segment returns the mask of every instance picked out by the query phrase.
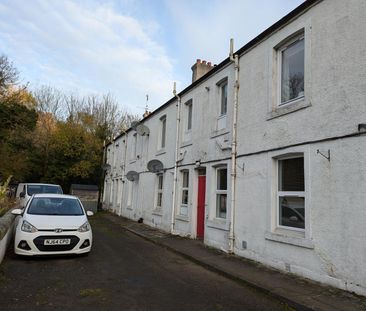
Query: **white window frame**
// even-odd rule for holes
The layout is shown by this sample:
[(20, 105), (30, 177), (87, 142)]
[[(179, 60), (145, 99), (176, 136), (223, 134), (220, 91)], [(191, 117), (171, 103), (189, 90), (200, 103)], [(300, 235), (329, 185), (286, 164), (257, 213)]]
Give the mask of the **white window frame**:
[(186, 111), (186, 130), (187, 132), (191, 132), (192, 131), (193, 115), (193, 102), (194, 101), (190, 100), (185, 103)]
[(111, 180), (111, 186), (109, 190), (110, 191), (109, 198), (109, 205), (111, 206), (113, 205), (113, 201), (114, 187), (114, 180)]
[(131, 136), (133, 137), (131, 147), (130, 155), (130, 159), (131, 161), (136, 160), (137, 154), (137, 133), (135, 133)]
[[(190, 174), (189, 170), (181, 170), (181, 190), (180, 205), (180, 209), (179, 214), (182, 216), (188, 216), (188, 212), (190, 193), (189, 189), (190, 181)], [(187, 204), (183, 203), (184, 192), (186, 191), (187, 193)], [(187, 179), (187, 185), (184, 185), (185, 175), (186, 174), (188, 174)], [(186, 209), (186, 213), (181, 212)]]
[[(216, 96), (217, 94), (219, 100), (218, 101), (217, 110), (218, 108), (217, 115), (217, 121), (216, 130), (218, 131), (226, 129), (227, 125), (227, 121), (228, 103), (228, 77), (224, 77), (224, 78), (220, 80), (216, 83), (217, 89), (217, 91)], [(222, 107), (223, 109), (223, 87), (226, 86), (226, 111), (223, 112)]]
[(130, 208), (132, 208), (133, 196), (133, 190), (134, 182), (132, 181), (128, 181), (128, 187), (127, 202), (127, 206)]
[[(276, 159), (277, 182), (276, 189), (276, 224), (277, 228), (282, 228), (288, 230), (303, 232), (305, 232), (307, 224), (306, 221), (306, 209), (307, 201), (306, 203), (305, 173), (305, 158), (303, 154), (299, 153), (299, 154), (281, 157)], [(280, 191), (279, 188), (279, 182), (280, 170), (279, 172), (280, 167), (279, 162), (283, 160), (293, 159), (296, 158), (303, 158), (304, 162), (304, 191)], [(304, 229), (300, 228), (293, 227), (281, 225), (280, 222), (280, 210), (279, 201), (280, 197), (284, 197), (282, 196), (295, 197), (300, 197), (304, 198)]]
[[(105, 183), (105, 186), (103, 198), (105, 200), (103, 200), (105, 204), (109, 205), (110, 198), (109, 200), (109, 198), (111, 191), (110, 192), (111, 182), (107, 180)], [(25, 191), (24, 189), (23, 191)], [(25, 186), (24, 187), (25, 189)]]
[[(228, 169), (227, 165), (223, 165), (215, 168), (215, 217), (221, 219), (227, 219), (228, 211), (228, 200), (227, 202), (228, 196)], [(217, 201), (218, 195), (226, 195), (226, 207), (225, 217), (221, 217), (219, 212), (218, 199)], [(218, 189), (218, 179), (219, 171), (223, 171), (221, 170), (226, 170), (226, 185), (227, 185), (225, 190), (223, 189)]]
[[(228, 81), (226, 78), (225, 80), (221, 82), (218, 86), (220, 90), (219, 92), (220, 96), (220, 105), (219, 110), (220, 108), (219, 116), (225, 116), (227, 115), (228, 105)], [(223, 111), (223, 90), (224, 86), (226, 89), (226, 96), (225, 111)]]
[[(294, 35), (289, 39), (282, 43), (277, 47), (276, 46), (277, 62), (277, 107), (283, 107), (301, 101), (303, 101), (305, 97), (306, 88), (305, 87), (305, 73), (306, 75), (305, 69), (306, 65), (305, 64), (305, 59), (306, 61), (305, 54), (306, 47), (305, 36), (304, 32), (303, 30), (298, 33)], [(282, 101), (282, 52), (284, 51), (290, 46), (296, 42), (303, 40), (304, 40), (304, 93), (303, 95), (293, 99), (283, 102)]]
[(164, 150), (166, 147), (166, 135), (167, 121), (167, 117), (168, 116), (164, 115), (159, 119), (160, 123), (160, 130), (158, 146), (158, 150)]
[[(163, 191), (164, 179), (164, 175), (162, 174), (157, 174), (156, 177), (156, 185), (155, 190), (156, 188), (155, 203), (155, 209), (161, 209), (163, 204)], [(159, 188), (160, 180), (161, 178), (161, 188)], [(160, 201), (160, 205), (158, 204), (159, 202), (159, 197), (161, 198)]]
[[(311, 151), (311, 145), (305, 145), (303, 146), (293, 147), (268, 153), (268, 176), (269, 176), (267, 184), (267, 190), (270, 194), (268, 197), (267, 213), (268, 217), (267, 228), (270, 240), (277, 240), (277, 236), (281, 236), (281, 241), (284, 242), (283, 239), (289, 239), (286, 237), (292, 237), (285, 243), (293, 244), (293, 238), (299, 238), (303, 240), (311, 241), (312, 237), (311, 206), (312, 206), (311, 189), (311, 169), (310, 165)], [(298, 157), (303, 154), (304, 160), (304, 173), (305, 195), (305, 231), (301, 231), (293, 230), (292, 227), (278, 227), (278, 200), (277, 196), (278, 186), (278, 160), (293, 157)]]
[(122, 179), (118, 179), (117, 182), (118, 183), (117, 190), (117, 206), (120, 206), (121, 205), (122, 197)]
[(113, 168), (117, 167), (116, 166), (116, 152), (115, 147), (113, 147), (112, 158)]

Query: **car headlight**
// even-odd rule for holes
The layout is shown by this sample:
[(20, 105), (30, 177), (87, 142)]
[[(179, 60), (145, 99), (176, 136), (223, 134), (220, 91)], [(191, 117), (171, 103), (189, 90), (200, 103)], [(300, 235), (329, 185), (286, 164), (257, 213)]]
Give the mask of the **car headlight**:
[(21, 230), (25, 232), (32, 233), (37, 232), (38, 230), (37, 228), (32, 225), (28, 222), (24, 220), (22, 224)]
[(78, 228), (78, 231), (81, 232), (85, 232), (90, 231), (91, 228), (89, 223), (88, 221), (86, 222), (81, 226)]

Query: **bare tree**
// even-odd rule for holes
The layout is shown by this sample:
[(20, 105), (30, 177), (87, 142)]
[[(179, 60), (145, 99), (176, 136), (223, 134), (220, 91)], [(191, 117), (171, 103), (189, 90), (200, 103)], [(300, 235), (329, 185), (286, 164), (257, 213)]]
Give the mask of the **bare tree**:
[(37, 105), (37, 109), (39, 112), (48, 113), (52, 114), (55, 119), (63, 119), (66, 113), (65, 106), (65, 95), (59, 90), (50, 86), (41, 86), (41, 87), (33, 91), (32, 94), (36, 101)]
[(0, 95), (2, 96), (10, 86), (15, 85), (18, 81), (19, 77), (19, 73), (17, 69), (14, 67), (13, 63), (8, 60), (7, 56), (1, 54), (0, 59)]
[(33, 95), (36, 100), (39, 113), (52, 115), (55, 120), (65, 120), (80, 124), (88, 131), (92, 133), (102, 140), (110, 140), (117, 135), (126, 130), (130, 127), (132, 121), (136, 121), (140, 119), (138, 115), (131, 114), (125, 108), (120, 108), (115, 98), (109, 93), (102, 95), (91, 94), (86, 96), (79, 96), (74, 93), (70, 93), (66, 94), (55, 88), (48, 86), (43, 86), (33, 91)]

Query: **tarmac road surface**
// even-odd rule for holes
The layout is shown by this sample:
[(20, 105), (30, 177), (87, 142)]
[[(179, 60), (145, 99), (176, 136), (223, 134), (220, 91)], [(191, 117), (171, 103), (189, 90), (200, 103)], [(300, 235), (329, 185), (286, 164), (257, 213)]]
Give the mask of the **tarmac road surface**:
[(26, 258), (15, 256), (11, 248), (0, 266), (0, 310), (131, 310), (187, 310), (191, 311), (218, 310), (287, 310), (286, 306), (268, 296), (212, 272), (172, 252), (147, 241), (125, 230), (119, 225), (109, 220), (101, 214), (97, 214), (91, 218), (94, 238), (93, 248), (89, 256), (77, 257)]

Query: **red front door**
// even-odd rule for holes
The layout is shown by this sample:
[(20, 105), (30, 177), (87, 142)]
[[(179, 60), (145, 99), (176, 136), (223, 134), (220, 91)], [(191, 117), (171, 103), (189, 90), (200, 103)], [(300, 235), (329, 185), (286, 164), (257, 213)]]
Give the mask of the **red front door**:
[(204, 228), (205, 208), (205, 202), (206, 182), (206, 176), (198, 176), (198, 190), (197, 211), (197, 238), (203, 238), (204, 236)]

